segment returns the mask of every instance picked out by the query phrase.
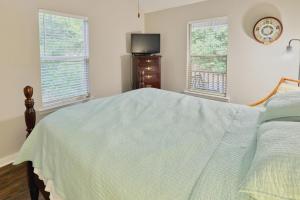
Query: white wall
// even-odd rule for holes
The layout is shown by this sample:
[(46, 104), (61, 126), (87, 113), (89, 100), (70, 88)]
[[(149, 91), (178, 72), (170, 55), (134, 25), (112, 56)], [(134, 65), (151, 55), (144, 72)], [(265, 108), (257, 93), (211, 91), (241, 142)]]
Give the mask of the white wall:
[[(230, 34), (229, 59), (228, 63), (229, 83), (229, 92), (232, 102), (246, 104), (257, 100), (265, 95), (272, 89), (282, 76), (287, 76), (297, 78), (298, 70), (298, 59), (296, 55), (289, 57), (284, 53), (289, 39), (296, 37), (300, 39), (300, 29), (299, 22), (300, 14), (299, 10), (300, 6), (300, 1), (296, 0), (213, 0), (208, 1), (182, 7), (151, 13), (145, 15), (145, 28), (146, 32), (162, 33), (162, 53), (163, 58), (162, 63), (162, 84), (164, 89), (182, 92), (185, 88), (187, 32), (187, 23), (190, 21), (225, 16), (229, 17)], [(256, 21), (264, 16), (275, 16), (282, 20), (284, 27), (284, 33), (280, 40), (269, 46), (265, 46), (258, 43), (252, 38), (252, 29)]]
[(208, 0), (140, 0), (141, 8), (141, 10), (145, 13), (151, 12), (168, 9), (169, 8), (179, 7), (185, 5), (187, 5), (199, 2), (206, 1)]
[(39, 47), (38, 22), (38, 9), (40, 8), (89, 17), (90, 35), (90, 71), (91, 93), (95, 97), (111, 95), (119, 93), (128, 88), (129, 84), (129, 74), (130, 61), (127, 50), (128, 46), (128, 36), (130, 32), (142, 31), (144, 26), (143, 24), (144, 20), (137, 18), (137, 2), (130, 0), (24, 0), (0, 0), (0, 89), (1, 93), (0, 102), (0, 160), (5, 157), (18, 151), (25, 138), (25, 128), (23, 114), (24, 110), (22, 88), (28, 84), (34, 87), (34, 97), (37, 103), (36, 108), (40, 108), (41, 97), (40, 86)]

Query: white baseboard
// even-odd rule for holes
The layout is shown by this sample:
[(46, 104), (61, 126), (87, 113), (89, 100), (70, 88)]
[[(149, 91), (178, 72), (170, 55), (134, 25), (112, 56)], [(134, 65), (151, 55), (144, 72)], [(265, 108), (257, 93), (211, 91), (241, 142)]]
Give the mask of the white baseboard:
[(13, 163), (17, 155), (17, 153), (16, 153), (14, 154), (13, 154), (3, 158), (0, 158), (0, 168), (10, 164)]

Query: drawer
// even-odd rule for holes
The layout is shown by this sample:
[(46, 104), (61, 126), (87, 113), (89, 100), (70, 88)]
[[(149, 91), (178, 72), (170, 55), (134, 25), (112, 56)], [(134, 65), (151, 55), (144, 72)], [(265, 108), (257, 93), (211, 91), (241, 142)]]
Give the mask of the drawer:
[(145, 86), (149, 85), (158, 84), (160, 83), (160, 78), (158, 74), (154, 74), (150, 75), (145, 75), (143, 79), (143, 82)]
[(158, 66), (150, 65), (148, 66), (141, 66), (139, 67), (139, 71), (144, 71), (144, 73), (154, 73), (152, 72), (156, 73), (160, 71), (159, 67)]
[(160, 80), (160, 75), (157, 73), (146, 73), (143, 75), (143, 79), (146, 84), (146, 82), (148, 83), (152, 83), (161, 81)]
[(155, 58), (151, 59), (147, 58), (142, 58), (138, 60), (138, 61), (139, 66), (144, 66), (153, 65), (157, 65), (159, 64), (159, 60)]
[(144, 88), (155, 88), (160, 89), (161, 87), (159, 82), (154, 82), (156, 83), (146, 83), (144, 84)]

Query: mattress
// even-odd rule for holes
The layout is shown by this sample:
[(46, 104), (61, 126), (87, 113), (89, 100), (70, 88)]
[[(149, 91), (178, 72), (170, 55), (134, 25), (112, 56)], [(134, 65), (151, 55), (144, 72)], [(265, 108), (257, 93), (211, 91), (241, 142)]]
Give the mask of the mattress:
[(99, 99), (62, 109), (48, 116), (39, 122), (23, 146), (17, 159), (16, 164), (26, 161), (32, 161), (37, 172), (47, 184), (53, 198), (59, 195), (62, 200), (80, 200), (84, 199), (95, 200), (130, 200), (134, 199), (145, 200), (197, 200), (201, 199), (220, 200), (249, 200), (238, 192), (239, 186), (249, 168), (255, 152), (257, 122), (260, 111), (250, 107), (207, 100), (167, 91), (152, 89), (141, 89), (112, 97)]

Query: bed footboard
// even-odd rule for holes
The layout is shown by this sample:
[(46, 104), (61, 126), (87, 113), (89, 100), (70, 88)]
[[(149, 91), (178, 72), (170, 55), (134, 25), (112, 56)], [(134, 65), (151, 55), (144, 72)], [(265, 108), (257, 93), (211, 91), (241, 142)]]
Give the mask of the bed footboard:
[[(31, 200), (38, 200), (40, 191), (41, 193), (45, 199), (48, 200), (50, 195), (49, 193), (45, 191), (45, 186), (43, 182), (44, 181), (39, 180), (38, 176), (34, 173), (34, 169), (32, 163), (33, 162), (28, 162), (27, 165), (27, 169), (28, 183)], [(24, 89), (24, 94), (26, 98), (25, 101), (26, 110), (25, 111), (25, 119), (27, 130), (26, 128), (27, 133), (26, 138), (30, 135), (32, 131), (35, 126), (36, 120), (36, 112), (34, 108), (34, 99), (32, 98), (33, 94), (33, 88), (27, 85)]]

